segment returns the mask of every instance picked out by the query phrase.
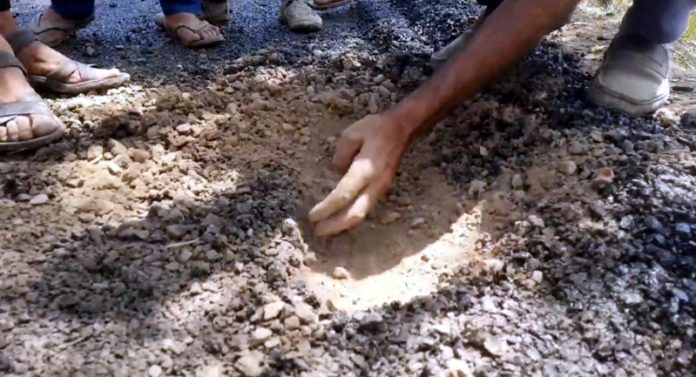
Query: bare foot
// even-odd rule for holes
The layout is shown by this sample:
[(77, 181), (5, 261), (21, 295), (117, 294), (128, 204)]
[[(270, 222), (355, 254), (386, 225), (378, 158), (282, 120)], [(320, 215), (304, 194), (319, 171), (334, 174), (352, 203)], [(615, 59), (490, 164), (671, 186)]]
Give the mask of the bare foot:
[[(183, 44), (188, 46), (198, 41), (205, 40), (218, 37), (222, 35), (220, 29), (214, 25), (208, 24), (198, 31), (198, 26), (202, 21), (192, 13), (177, 13), (177, 14), (166, 16), (165, 21), (165, 27), (169, 30), (174, 30), (180, 25), (185, 25), (191, 27), (191, 29), (183, 27), (176, 30), (177, 36), (182, 42)], [(190, 30), (192, 29), (197, 30), (197, 31)]]

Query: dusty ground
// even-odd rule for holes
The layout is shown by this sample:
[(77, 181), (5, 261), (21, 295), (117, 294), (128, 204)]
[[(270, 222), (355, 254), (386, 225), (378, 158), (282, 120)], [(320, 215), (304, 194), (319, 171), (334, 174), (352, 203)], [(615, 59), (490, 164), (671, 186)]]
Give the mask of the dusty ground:
[[(362, 1), (326, 15), (327, 30), (315, 37), (286, 34), (275, 18), (275, 3), (244, 1), (234, 5), (235, 20), (221, 49), (188, 53), (149, 28), (146, 16), (157, 11), (154, 2), (99, 4), (103, 22), (90, 27), (65, 50), (86, 59), (119, 65), (135, 74), (132, 86), (99, 94), (50, 100), (53, 107), (71, 129), (63, 142), (31, 154), (2, 157), (0, 203), (0, 374), (12, 376), (500, 376), (694, 376), (696, 276), (696, 119), (686, 111), (694, 108), (693, 71), (688, 68), (694, 44), (677, 45), (682, 64), (674, 80), (676, 95), (669, 107), (652, 118), (633, 119), (586, 104), (582, 93), (616, 25), (616, 15), (585, 6), (571, 25), (554, 35), (510, 73), (444, 121), (406, 157), (395, 186), (373, 217), (353, 232), (326, 242), (314, 239), (303, 215), (336, 181), (327, 169), (335, 136), (344, 126), (401, 98), (429, 75), (426, 57), (472, 21), (477, 7), (456, 1)], [(24, 21), (38, 6), (26, 1), (17, 10)], [(89, 42), (98, 56), (82, 56)]]

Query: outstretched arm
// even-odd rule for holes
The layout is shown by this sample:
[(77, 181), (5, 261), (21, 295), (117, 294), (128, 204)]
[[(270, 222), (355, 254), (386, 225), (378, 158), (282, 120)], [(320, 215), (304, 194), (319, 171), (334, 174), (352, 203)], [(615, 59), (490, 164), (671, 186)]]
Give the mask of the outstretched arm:
[(313, 208), (309, 215), (311, 221), (317, 223), (316, 233), (321, 236), (333, 235), (354, 226), (364, 219), (380, 197), (388, 190), (403, 154), (417, 137), (424, 133), (462, 102), (471, 97), (536, 46), (544, 36), (566, 21), (580, 0), (505, 0), (480, 26), (463, 50), (421, 87), (391, 109), (381, 114), (366, 117), (345, 130), (338, 141), (334, 158), (336, 166), (346, 174), (327, 198)]

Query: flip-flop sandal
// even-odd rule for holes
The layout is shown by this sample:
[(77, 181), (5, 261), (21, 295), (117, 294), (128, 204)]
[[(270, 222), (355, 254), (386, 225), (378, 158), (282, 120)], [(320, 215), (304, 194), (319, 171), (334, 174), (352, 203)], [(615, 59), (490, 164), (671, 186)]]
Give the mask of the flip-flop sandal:
[(229, 0), (221, 3), (216, 3), (204, 0), (201, 3), (202, 12), (199, 16), (200, 19), (207, 21), (214, 25), (219, 26), (224, 26), (228, 24), (230, 20), (230, 15)]
[[(53, 119), (57, 128), (50, 134), (24, 141), (12, 141), (0, 142), (0, 153), (14, 152), (39, 148), (61, 138), (65, 131), (65, 126), (53, 113), (45, 102), (34, 92), (23, 97), (21, 100), (9, 103), (0, 104), (0, 126), (6, 126), (8, 122), (12, 121), (18, 117), (29, 117), (32, 115), (42, 115)], [(17, 68), (26, 74), (26, 70), (19, 60), (11, 53), (0, 51), (0, 69), (5, 68)]]
[(317, 1), (311, 0), (307, 0), (308, 3), (313, 9), (322, 11), (323, 10), (328, 10), (340, 7), (352, 2), (354, 0), (339, 0), (326, 4), (319, 4), (315, 2)]
[[(44, 19), (44, 12), (35, 17), (32, 21), (33, 32), (37, 39), (50, 47), (56, 47), (75, 35), (77, 30), (87, 27), (95, 18), (94, 14), (93, 14), (82, 20), (76, 21), (63, 20), (57, 21), (49, 21)], [(58, 31), (62, 32), (60, 37), (49, 38), (47, 33), (52, 31)]]
[[(67, 60), (48, 76), (32, 75), (28, 75), (28, 82), (33, 86), (38, 88), (47, 89), (60, 94), (77, 94), (91, 91), (108, 89), (120, 86), (130, 80), (130, 76), (126, 73), (120, 73), (115, 76), (102, 78), (98, 78), (97, 71), (93, 66), (71, 60)], [(35, 41), (33, 34), (29, 31), (25, 30), (17, 33), (7, 40), (16, 54)], [(76, 71), (78, 71), (82, 81), (74, 83), (68, 83), (67, 81)]]
[(178, 40), (185, 46), (189, 48), (197, 48), (206, 47), (223, 42), (225, 39), (222, 34), (206, 39), (201, 39), (187, 43), (186, 43), (184, 39), (180, 37), (179, 32), (182, 29), (186, 29), (200, 36), (200, 32), (207, 27), (212, 26), (209, 22), (200, 20), (193, 25), (181, 24), (175, 25), (172, 27), (167, 27), (165, 20), (165, 16), (160, 12), (155, 18), (155, 23), (166, 31), (169, 35)]

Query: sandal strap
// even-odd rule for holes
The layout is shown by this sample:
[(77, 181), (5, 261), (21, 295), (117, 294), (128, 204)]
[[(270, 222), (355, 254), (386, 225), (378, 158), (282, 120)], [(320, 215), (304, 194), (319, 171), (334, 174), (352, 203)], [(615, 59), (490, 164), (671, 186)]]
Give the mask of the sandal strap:
[(207, 27), (212, 26), (214, 26), (205, 21), (200, 20), (195, 24), (190, 26), (186, 24), (180, 24), (174, 27), (174, 32), (177, 36), (180, 29), (183, 28), (187, 29), (196, 34), (198, 34)]
[(76, 71), (80, 71), (79, 63), (75, 61), (71, 60), (66, 60), (65, 62), (61, 63), (59, 67), (48, 75), (46, 77), (55, 81), (64, 82), (68, 78)]
[(33, 31), (36, 36), (51, 31), (61, 31), (67, 33), (71, 33), (87, 26), (93, 21), (95, 17), (94, 13), (84, 19), (78, 20), (62, 20), (46, 22), (44, 24), (43, 19), (45, 12), (35, 16), (32, 22), (34, 30)]
[(26, 47), (33, 43), (36, 39), (34, 33), (29, 30), (23, 30), (16, 33), (7, 39), (8, 42), (11, 46), (15, 54), (17, 54)]
[(27, 71), (23, 64), (18, 60), (14, 54), (4, 51), (0, 51), (0, 68), (17, 68), (21, 70), (26, 77)]
[(43, 115), (54, 116), (52, 112), (46, 103), (38, 97), (29, 96), (24, 100), (10, 103), (0, 104), (0, 124), (3, 124), (12, 119), (16, 118), (17, 116), (34, 115)]

